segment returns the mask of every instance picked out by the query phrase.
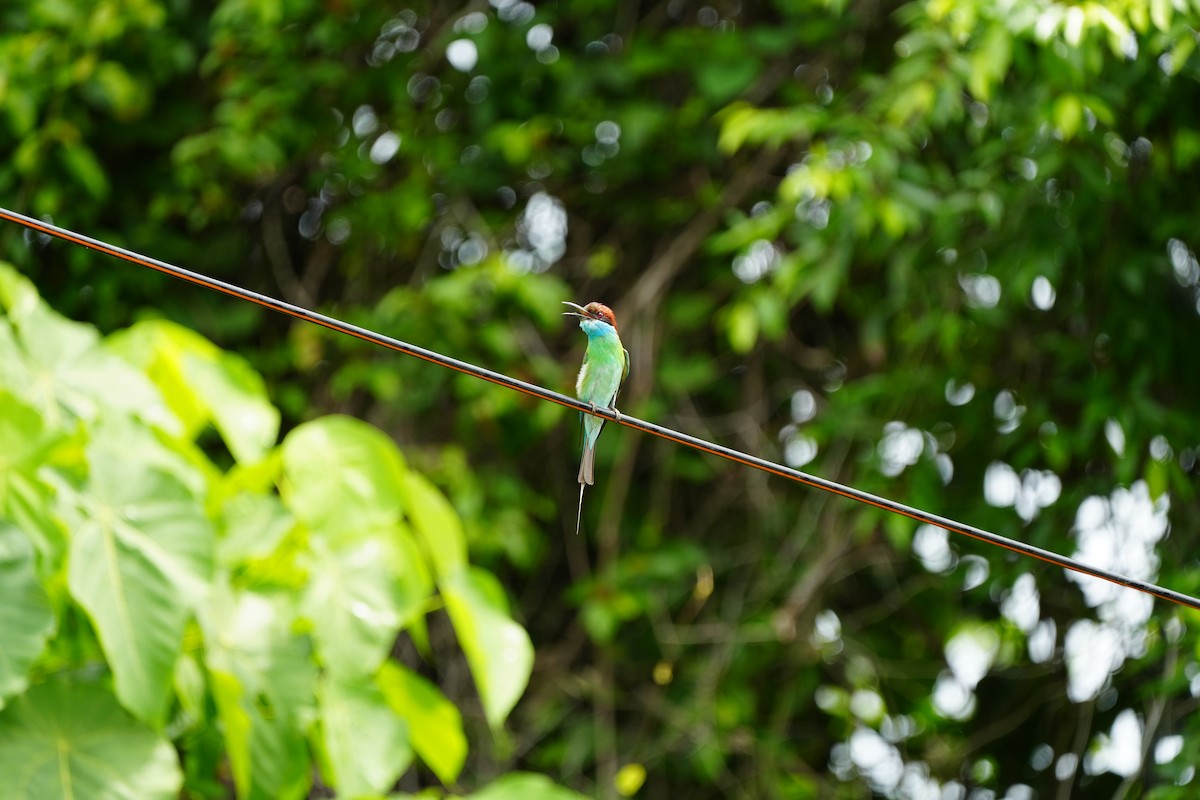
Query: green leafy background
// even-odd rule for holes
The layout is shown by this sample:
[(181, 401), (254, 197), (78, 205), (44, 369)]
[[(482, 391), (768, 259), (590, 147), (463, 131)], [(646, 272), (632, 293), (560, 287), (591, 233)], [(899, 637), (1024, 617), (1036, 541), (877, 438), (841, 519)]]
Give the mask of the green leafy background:
[[(1197, 0), (694, 3), (452, 4), (298, 0), (22, 0), (0, 10), (0, 205), (530, 381), (568, 391), (584, 341), (560, 314), (562, 300), (611, 304), (633, 363), (621, 410), (1185, 593), (1200, 594), (1197, 553), (1200, 378), (1193, 352), (1200, 321), (1200, 85)], [(1200, 671), (1196, 614), (615, 427), (602, 437), (581, 536), (574, 536), (577, 419), (563, 409), (5, 224), (0, 236), (0, 768), (10, 797), (862, 797), (1192, 796)]]

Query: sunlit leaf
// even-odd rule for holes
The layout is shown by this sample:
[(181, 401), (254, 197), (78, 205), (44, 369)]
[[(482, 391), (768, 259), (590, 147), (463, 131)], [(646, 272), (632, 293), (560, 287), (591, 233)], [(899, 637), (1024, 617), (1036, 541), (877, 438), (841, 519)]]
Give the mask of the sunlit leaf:
[(1053, 118), (1055, 125), (1066, 140), (1072, 139), (1078, 130), (1083, 118), (1083, 106), (1078, 97), (1072, 94), (1064, 94), (1056, 100), (1053, 112)]
[(492, 574), (472, 568), (443, 579), (438, 583), (449, 615), (475, 681), (488, 722), (495, 728), (501, 724), (526, 688), (533, 665), (533, 649), (527, 632), (509, 616), (502, 589)]
[(620, 796), (629, 797), (635, 795), (640, 789), (645, 781), (647, 773), (645, 767), (639, 763), (627, 763), (620, 768), (614, 780), (614, 786)]
[(310, 773), (303, 724), (315, 703), (315, 673), (305, 641), (291, 631), (291, 617), (282, 601), (251, 592), (237, 592), (219, 584), (200, 618), (207, 645), (206, 662), (211, 678), (212, 691), (239, 796), (259, 798), (300, 798), (308, 792)]
[(582, 800), (583, 795), (556, 784), (549, 778), (543, 775), (520, 772), (512, 772), (497, 779), (486, 787), (467, 796), (466, 800)]
[(390, 651), (400, 629), (421, 612), (430, 592), (431, 584), (426, 568), (415, 547), (404, 530), (394, 527), (370, 531), (358, 541), (332, 543), (318, 536), (313, 539), (309, 583), (302, 601), (303, 613), (313, 621), (316, 647), (327, 669), (342, 678), (373, 674)]
[(419, 540), (426, 550), (439, 579), (459, 574), (466, 562), (466, 543), (461, 522), (451, 505), (438, 489), (420, 474), (410, 471), (403, 478), (403, 495), (406, 513)]
[(740, 302), (729, 309), (727, 321), (728, 336), (730, 345), (735, 352), (743, 354), (749, 352), (754, 346), (757, 341), (759, 333), (759, 321), (753, 306)]
[(989, 27), (981, 42), (968, 58), (970, 67), (967, 73), (967, 82), (972, 94), (981, 101), (986, 102), (990, 100), (993, 88), (997, 83), (1003, 80), (1008, 70), (1011, 57), (1012, 40), (1008, 31), (1002, 25), (996, 24)]
[(270, 402), (262, 378), (237, 354), (222, 351), (211, 358), (189, 352), (183, 359), (184, 373), (211, 413), (214, 424), (234, 456), (239, 462), (252, 462), (260, 459), (275, 442), (279, 430), (280, 414)]
[(371, 682), (359, 680), (348, 682), (328, 676), (321, 684), (319, 708), (321, 719), (322, 744), (329, 768), (329, 782), (344, 797), (384, 794), (410, 765), (413, 755), (409, 740), (409, 724), (390, 707), (380, 689)]
[(1192, 55), (1195, 51), (1197, 46), (1196, 40), (1194, 36), (1180, 36), (1170, 54), (1170, 70), (1172, 74), (1179, 74), (1187, 64)]
[[(0, 305), (14, 322), (22, 320), (42, 306), (42, 302), (33, 283), (7, 262), (0, 262)], [(96, 340), (95, 333), (86, 340), (85, 345)], [(82, 330), (81, 326), (73, 329)]]
[(0, 708), (6, 698), (24, 689), (28, 684), (29, 669), (41, 652), (54, 628), (54, 618), (47, 595), (35, 571), (33, 546), (21, 530), (0, 520)]
[(223, 534), (217, 541), (217, 552), (219, 561), (228, 566), (253, 558), (263, 558), (273, 553), (285, 536), (294, 528), (296, 521), (287, 511), (276, 496), (246, 491), (240, 492), (225, 503), (222, 510), (222, 524)]
[(1155, 27), (1164, 32), (1169, 30), (1171, 25), (1173, 10), (1173, 6), (1171, 0), (1150, 0), (1150, 17)]
[[(17, 524), (43, 557), (53, 557), (63, 545), (58, 523), (50, 512), (52, 493), (38, 476), (38, 470), (54, 448), (66, 439), (63, 434), (46, 430), (43, 419), (37, 411), (6, 390), (0, 390), (0, 515)], [(0, 341), (3, 337), (3, 330), (0, 326)]]
[(169, 687), (184, 628), (192, 607), (205, 596), (212, 569), (213, 532), (197, 500), (177, 479), (165, 472), (139, 464), (135, 454), (120, 454), (95, 445), (89, 449), (90, 479), (77, 501), (83, 521), (73, 533), (69, 555), (68, 583), (73, 596), (89, 613), (114, 674), (117, 695), (125, 706), (145, 721), (162, 722), (167, 709)]
[(143, 369), (154, 379), (178, 417), (187, 424), (193, 436), (201, 425), (211, 421), (237, 460), (242, 463), (257, 461), (275, 442), (279, 426), (279, 412), (270, 404), (262, 378), (239, 356), (221, 350), (194, 332), (168, 321), (153, 320), (139, 323), (111, 337), (108, 344), (113, 350)]
[(449, 785), (455, 782), (461, 770), (467, 754), (467, 741), (463, 730), (460, 712), (434, 685), (400, 664), (390, 661), (385, 663), (376, 677), (376, 682), (390, 708), (407, 722), (411, 745), (421, 759), (443, 783)]
[(56, 679), (35, 687), (15, 699), (0, 715), (0, 775), (5, 776), (3, 796), (16, 800), (75, 800), (82, 798), (111, 798), (115, 800), (169, 800), (179, 796), (183, 778), (175, 751), (168, 740), (136, 721), (121, 708), (109, 692), (99, 686)]
[(104, 349), (94, 328), (66, 319), (41, 302), (27, 280), (4, 265), (0, 265), (0, 301), (8, 308), (12, 337), (3, 349), (13, 346), (17, 363), (6, 364), (0, 371), (11, 389), (39, 409), (53, 425), (60, 423), (69, 415), (91, 421), (112, 412), (138, 417), (169, 432), (178, 429), (178, 422), (167, 407), (158, 391), (143, 374)]
[(297, 427), (285, 439), (282, 446), (285, 501), (289, 509), (312, 528), (330, 533), (349, 532), (385, 527), (398, 519), (406, 470), (403, 459), (395, 444), (376, 428), (349, 417), (330, 416)]

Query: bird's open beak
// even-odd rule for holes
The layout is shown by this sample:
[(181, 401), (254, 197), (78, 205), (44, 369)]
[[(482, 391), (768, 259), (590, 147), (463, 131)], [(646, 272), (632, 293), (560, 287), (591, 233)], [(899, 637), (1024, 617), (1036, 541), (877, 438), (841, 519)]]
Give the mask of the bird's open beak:
[(569, 315), (587, 318), (586, 312), (583, 307), (569, 301), (563, 301), (564, 304), (576, 309), (576, 311), (563, 312), (564, 315)]

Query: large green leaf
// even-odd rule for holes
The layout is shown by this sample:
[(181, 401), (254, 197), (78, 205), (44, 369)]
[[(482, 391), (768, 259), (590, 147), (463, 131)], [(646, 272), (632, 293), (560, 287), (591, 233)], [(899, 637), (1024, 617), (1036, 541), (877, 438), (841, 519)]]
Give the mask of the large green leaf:
[(199, 427), (211, 421), (237, 461), (244, 463), (257, 461), (274, 445), (279, 429), (279, 412), (269, 401), (264, 381), (239, 355), (223, 351), (195, 332), (169, 321), (154, 320), (141, 322), (108, 338), (108, 347), (148, 373), (163, 393), (172, 409), (193, 435)]
[(48, 448), (59, 438), (48, 432), (44, 421), (37, 411), (9, 391), (0, 389), (0, 478), (16, 470), (32, 471), (41, 463)]
[(406, 513), (427, 552), (439, 579), (456, 574), (461, 571), (467, 561), (467, 548), (461, 521), (449, 502), (436, 487), (420, 474), (410, 471), (405, 474), (403, 482), (403, 495)]
[(466, 800), (582, 800), (585, 796), (556, 784), (544, 775), (521, 772), (511, 772), (497, 779), (486, 787), (467, 796)]
[(166, 715), (171, 677), (191, 607), (204, 597), (212, 570), (213, 532), (196, 498), (172, 475), (136, 462), (136, 454), (119, 454), (105, 447), (93, 446), (88, 449), (90, 476), (85, 491), (78, 496), (78, 508), (84, 519), (72, 536), (69, 554), (68, 585), (73, 596), (90, 615), (114, 675), (117, 693), (123, 704), (143, 720), (160, 724)]
[(432, 588), (425, 566), (406, 532), (395, 524), (389, 529), (370, 531), (355, 540), (332, 542), (318, 535), (313, 535), (309, 583), (303, 599), (303, 611), (312, 622), (317, 649), (326, 668), (341, 676), (366, 676), (374, 673), (390, 651), (401, 628), (421, 613)]
[(526, 688), (532, 669), (534, 651), (526, 630), (510, 617), (502, 588), (493, 575), (480, 569), (472, 568), (445, 579), (439, 585), (447, 610), (479, 691), (486, 717), (492, 726), (499, 726)]
[(120, 414), (110, 414), (86, 427), (90, 443), (89, 450), (103, 449), (126, 458), (135, 458), (144, 465), (169, 473), (183, 484), (197, 497), (203, 497), (220, 477), (220, 471), (194, 443), (177, 437), (164, 436), (134, 417)]
[[(22, 397), (27, 396), (33, 383), (33, 374), (28, 365), (25, 354), (16, 339), (16, 332), (8, 319), (0, 316), (0, 388), (19, 393)], [(4, 270), (0, 268), (0, 275), (4, 275)]]
[(217, 350), (210, 357), (200, 353), (187, 353), (183, 361), (185, 374), (210, 411), (214, 424), (234, 456), (240, 463), (258, 461), (276, 442), (280, 424), (280, 413), (268, 399), (266, 386), (261, 377), (244, 359), (234, 353)]
[(421, 759), (444, 784), (453, 784), (461, 771), (467, 752), (467, 741), (463, 730), (460, 712), (434, 685), (405, 667), (394, 662), (385, 662), (376, 678), (376, 682), (389, 706), (407, 722), (411, 744)]
[[(31, 539), (42, 556), (57, 561), (56, 555), (64, 544), (58, 524), (51, 514), (51, 493), (38, 476), (37, 471), (54, 447), (66, 438), (63, 434), (47, 430), (44, 419), (36, 410), (8, 391), (0, 388), (0, 515), (18, 524)], [(4, 329), (0, 320), (0, 335)]]
[(353, 532), (386, 526), (398, 520), (400, 508), (400, 490), (405, 471), (404, 461), (394, 443), (376, 428), (350, 417), (330, 416), (299, 426), (286, 437), (282, 445), (285, 501), (293, 513), (313, 529), (328, 533)]
[(315, 673), (306, 641), (294, 633), (289, 601), (248, 591), (236, 592), (227, 585), (219, 582), (199, 616), (206, 644), (206, 662), (227, 751), (239, 797), (268, 799), (304, 797), (310, 783), (310, 763), (303, 732), (303, 721), (311, 717), (314, 701)]
[(33, 688), (0, 713), (0, 776), (4, 776), (0, 793), (8, 800), (91, 800), (165, 800), (178, 797), (183, 780), (175, 751), (169, 742), (128, 715), (107, 690), (93, 684), (75, 684), (59, 678)]
[(161, 394), (145, 375), (100, 346), (98, 335), (93, 327), (66, 319), (43, 303), (23, 277), (0, 264), (0, 290), (8, 293), (12, 302), (8, 305), (11, 335), (2, 350), (11, 350), (0, 376), (15, 391), (39, 409), (52, 424), (57, 424), (70, 414), (88, 421), (114, 411), (139, 417), (167, 431), (178, 432), (179, 422), (166, 405)]
[(220, 563), (229, 566), (247, 559), (266, 557), (273, 552), (296, 523), (275, 495), (247, 491), (238, 493), (227, 500), (222, 509), (221, 529), (222, 533), (217, 543), (217, 555)]
[(253, 694), (234, 674), (214, 669), (211, 673), (212, 690), (238, 795), (251, 800), (290, 800), (305, 797), (310, 786), (309, 761), (302, 730), (285, 708), (262, 702), (268, 697), (265, 693)]
[(27, 313), (42, 302), (33, 283), (22, 275), (10, 264), (6, 262), (0, 262), (0, 307), (11, 317), (18, 318)]
[(326, 762), (326, 777), (342, 796), (379, 795), (387, 791), (410, 765), (413, 755), (409, 741), (408, 724), (388, 705), (380, 689), (373, 683), (361, 680), (345, 681), (328, 675), (322, 683), (319, 705), (323, 748)]
[(17, 528), (0, 520), (0, 709), (5, 698), (22, 690), (28, 685), (28, 670), (42, 651), (54, 627), (54, 618), (48, 598), (35, 572), (33, 548), (28, 538)]

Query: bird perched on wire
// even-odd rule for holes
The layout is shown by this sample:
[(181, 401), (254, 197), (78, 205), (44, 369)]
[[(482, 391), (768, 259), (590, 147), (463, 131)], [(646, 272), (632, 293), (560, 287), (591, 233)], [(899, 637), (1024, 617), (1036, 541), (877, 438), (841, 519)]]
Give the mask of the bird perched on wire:
[[(580, 318), (579, 326), (588, 337), (588, 344), (576, 384), (577, 398), (590, 405), (593, 411), (601, 407), (610, 408), (619, 417), (614, 401), (629, 371), (630, 363), (628, 351), (624, 349), (618, 335), (615, 315), (609, 307), (598, 302), (590, 302), (585, 307), (564, 300), (568, 306), (576, 310), (563, 313)], [(605, 422), (604, 418), (582, 413), (582, 454), (578, 477), (580, 486), (579, 505), (577, 513), (577, 534), (579, 534), (584, 487), (594, 484), (594, 459), (596, 442)]]

